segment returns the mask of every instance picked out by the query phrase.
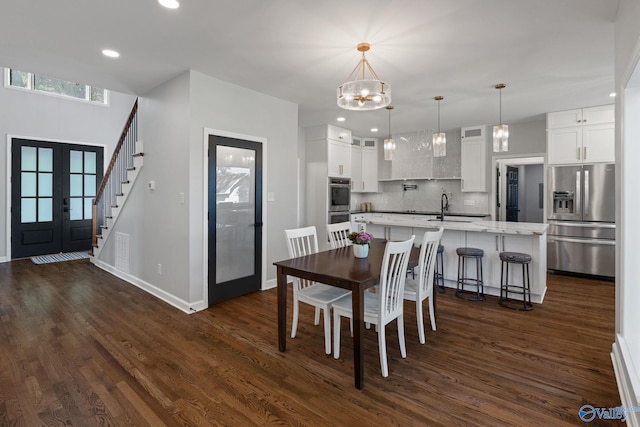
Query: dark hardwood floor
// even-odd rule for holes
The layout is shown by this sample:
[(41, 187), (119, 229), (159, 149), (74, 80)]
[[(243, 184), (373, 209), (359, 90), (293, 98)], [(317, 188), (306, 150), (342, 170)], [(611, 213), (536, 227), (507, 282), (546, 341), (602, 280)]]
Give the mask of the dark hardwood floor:
[(614, 334), (614, 283), (550, 275), (545, 303), (526, 313), (501, 308), (493, 297), (484, 302), (469, 302), (455, 298), (451, 290), (438, 295), (437, 332), (427, 330), (427, 343), (420, 346), (415, 325), (415, 306), (407, 301), (405, 319), (408, 358), (400, 358), (395, 325), (388, 325), (389, 378), (381, 377), (375, 330), (365, 331), (365, 390), (353, 388), (352, 348), (347, 322), (343, 322), (341, 357), (338, 361), (324, 354), (322, 326), (314, 327), (312, 308), (302, 305), (297, 339), (289, 339), (285, 354), (277, 350), (276, 289), (228, 301), (189, 316), (91, 265), (87, 260), (41, 265), (22, 260), (0, 265), (0, 426), (184, 425), (195, 426), (303, 425), (318, 426), (530, 425), (543, 426), (584, 425), (577, 415), (580, 406), (612, 407), (621, 406), (610, 357)]

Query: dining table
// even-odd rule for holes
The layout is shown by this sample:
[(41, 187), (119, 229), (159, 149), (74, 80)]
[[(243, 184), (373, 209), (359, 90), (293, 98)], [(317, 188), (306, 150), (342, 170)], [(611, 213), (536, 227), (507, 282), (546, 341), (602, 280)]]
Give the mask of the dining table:
[[(370, 243), (370, 249), (367, 258), (356, 258), (351, 246), (323, 251), (300, 257), (274, 262), (277, 269), (278, 332), (278, 345), (281, 352), (286, 352), (287, 290), (287, 276), (292, 276), (346, 289), (352, 290), (354, 367), (355, 387), (361, 390), (364, 386), (364, 292), (379, 283), (386, 242), (375, 240)], [(409, 269), (418, 266), (419, 248), (413, 246), (409, 261)]]

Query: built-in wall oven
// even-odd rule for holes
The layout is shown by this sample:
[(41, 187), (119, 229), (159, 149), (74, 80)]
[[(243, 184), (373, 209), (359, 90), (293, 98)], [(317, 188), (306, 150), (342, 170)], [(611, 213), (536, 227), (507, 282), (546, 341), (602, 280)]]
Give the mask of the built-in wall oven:
[(329, 178), (328, 193), (329, 204), (328, 223), (332, 224), (350, 221), (350, 209), (351, 183), (349, 178)]
[(328, 191), (329, 205), (329, 212), (348, 212), (350, 208), (351, 183), (349, 178), (329, 178), (329, 187)]

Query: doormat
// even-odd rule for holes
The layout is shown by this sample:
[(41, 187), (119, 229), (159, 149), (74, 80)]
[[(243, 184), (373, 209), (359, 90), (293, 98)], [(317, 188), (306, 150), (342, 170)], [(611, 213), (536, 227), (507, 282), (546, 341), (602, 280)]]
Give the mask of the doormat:
[(73, 252), (71, 253), (64, 253), (49, 255), (40, 256), (32, 257), (31, 259), (34, 264), (43, 264), (59, 262), (90, 258), (90, 255), (86, 252)]

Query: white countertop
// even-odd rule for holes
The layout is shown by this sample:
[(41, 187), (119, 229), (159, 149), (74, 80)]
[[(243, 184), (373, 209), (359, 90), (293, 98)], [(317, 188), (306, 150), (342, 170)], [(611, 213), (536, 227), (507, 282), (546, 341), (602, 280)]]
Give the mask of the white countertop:
[(360, 219), (356, 218), (354, 222), (366, 223), (374, 225), (407, 227), (422, 228), (437, 228), (442, 227), (446, 230), (450, 230), (480, 232), (528, 235), (542, 235), (546, 233), (548, 224), (517, 222), (491, 221), (477, 220), (465, 220), (447, 219), (446, 214), (444, 221), (437, 220), (426, 218), (416, 218), (416, 216), (409, 216), (398, 214), (369, 214)]

